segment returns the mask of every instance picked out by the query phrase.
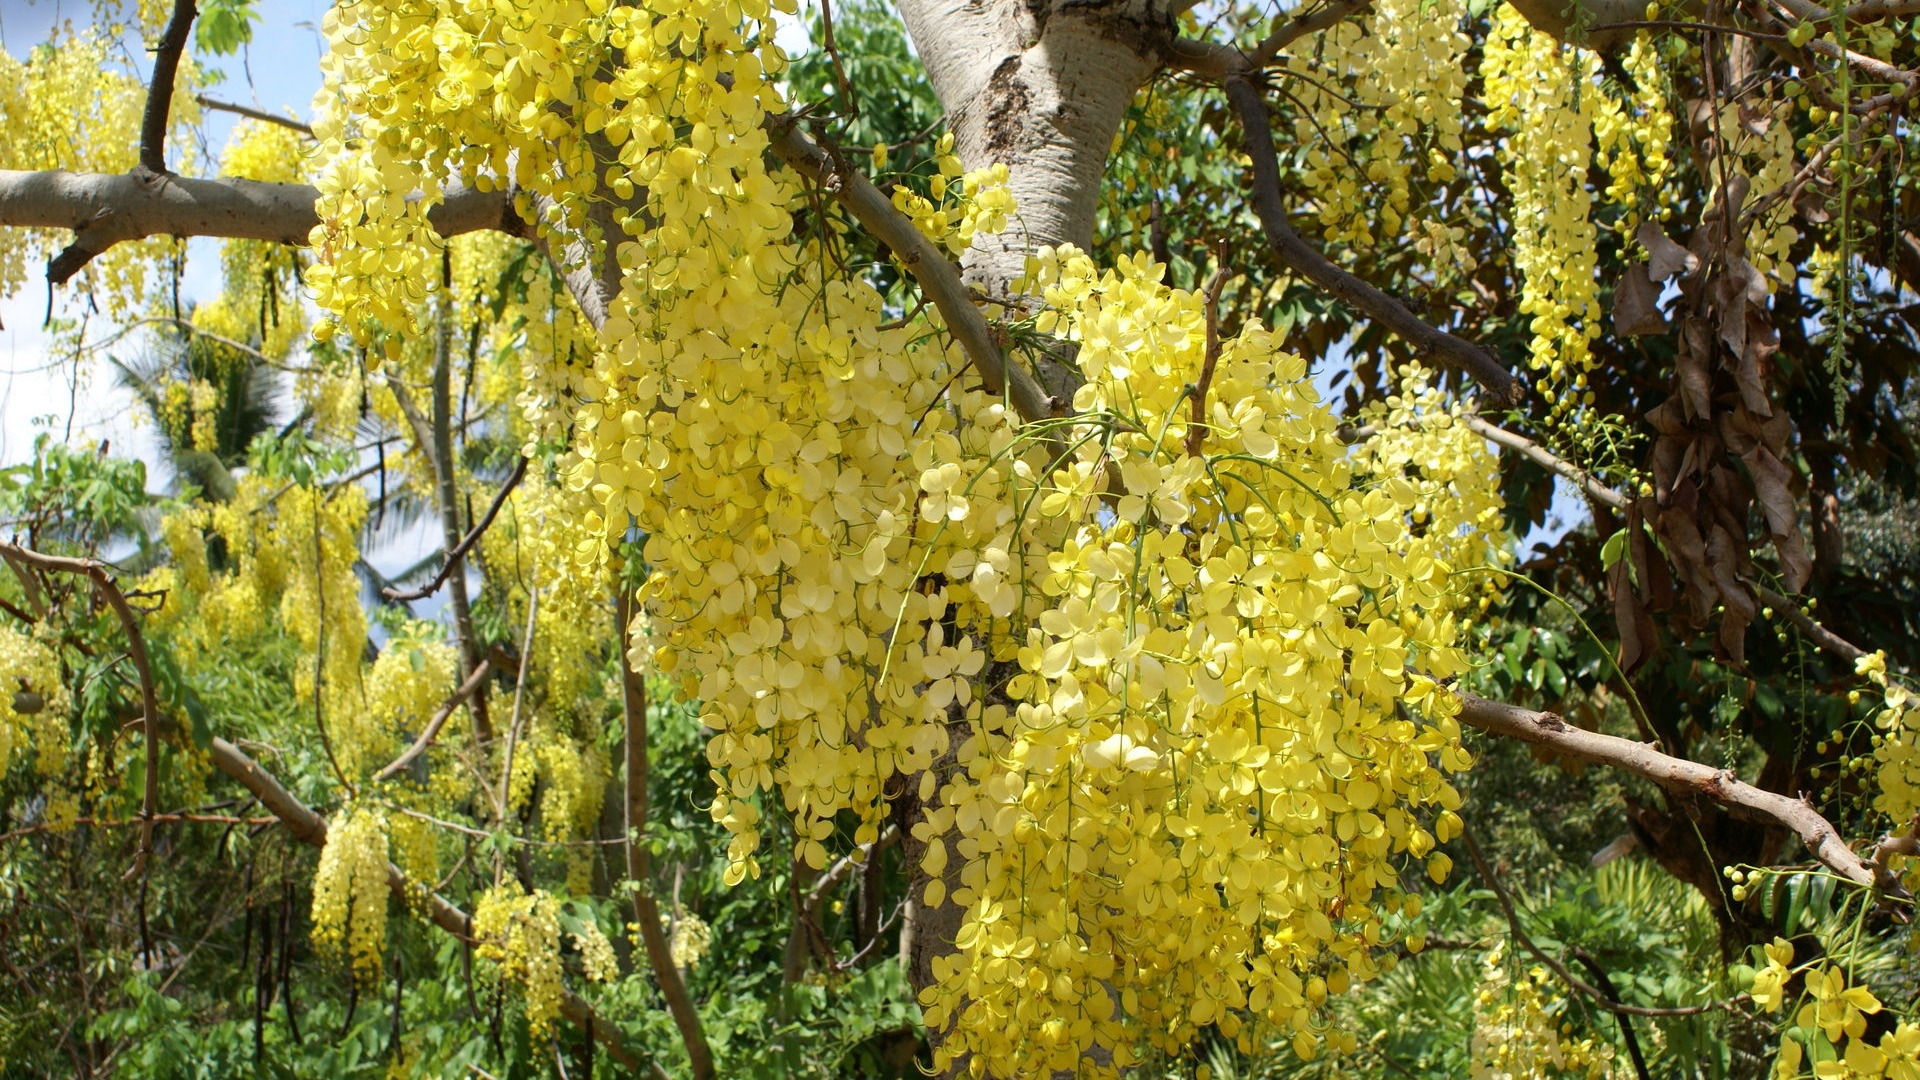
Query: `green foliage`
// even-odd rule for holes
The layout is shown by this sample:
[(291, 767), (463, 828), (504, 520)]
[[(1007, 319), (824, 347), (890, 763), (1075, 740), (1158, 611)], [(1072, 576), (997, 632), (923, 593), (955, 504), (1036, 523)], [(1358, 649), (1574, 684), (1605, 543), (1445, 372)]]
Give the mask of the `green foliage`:
[(217, 56), (232, 55), (252, 40), (253, 23), (260, 17), (255, 8), (256, 0), (207, 0), (200, 7), (194, 30), (195, 45), (202, 52)]
[(0, 469), (0, 512), (14, 532), (34, 544), (53, 543), (91, 552), (112, 538), (130, 535), (144, 546), (143, 514), (153, 503), (146, 490), (146, 467), (139, 459), (109, 455), (107, 446), (72, 447), (45, 432), (35, 437), (33, 456), (26, 462)]

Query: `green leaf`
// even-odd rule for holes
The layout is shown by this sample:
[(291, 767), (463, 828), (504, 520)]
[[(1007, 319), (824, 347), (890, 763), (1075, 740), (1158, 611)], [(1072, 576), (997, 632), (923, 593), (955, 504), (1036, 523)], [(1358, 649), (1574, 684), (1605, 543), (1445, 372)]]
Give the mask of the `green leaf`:
[(1626, 529), (1621, 529), (1614, 532), (1603, 544), (1600, 553), (1601, 562), (1604, 569), (1611, 569), (1625, 554)]
[(217, 56), (231, 55), (252, 40), (252, 23), (258, 14), (253, 10), (254, 0), (207, 0), (195, 25), (195, 45), (201, 52)]

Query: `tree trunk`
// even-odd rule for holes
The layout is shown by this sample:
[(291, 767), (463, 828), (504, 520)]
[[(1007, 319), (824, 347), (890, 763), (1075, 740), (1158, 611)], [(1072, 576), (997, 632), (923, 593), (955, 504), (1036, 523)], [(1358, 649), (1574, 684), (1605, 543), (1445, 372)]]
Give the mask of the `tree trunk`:
[[(961, 264), (966, 281), (994, 299), (1010, 299), (1029, 253), (1037, 247), (1068, 244), (1091, 249), (1101, 180), (1113, 141), (1134, 94), (1159, 67), (1157, 43), (1168, 39), (1172, 10), (1147, 0), (1083, 3), (1007, 0), (902, 0), (899, 10), (945, 110), (958, 157), (969, 170), (1005, 163), (1018, 215), (1003, 235), (978, 237)], [(943, 875), (948, 899), (933, 908), (923, 904), (928, 877), (919, 867), (927, 843), (912, 830), (930, 809), (912, 795), (917, 785), (910, 780), (894, 808), (910, 878), (910, 903), (900, 949), (916, 992), (933, 984), (935, 959), (951, 955), (964, 912), (954, 901), (965, 858), (951, 858)], [(1042, 372), (1042, 383), (1057, 394), (1062, 384), (1056, 372)], [(964, 723), (951, 728), (955, 748), (970, 730)], [(930, 1030), (929, 1038), (937, 1048), (945, 1033)], [(990, 670), (982, 685), (998, 685)]]

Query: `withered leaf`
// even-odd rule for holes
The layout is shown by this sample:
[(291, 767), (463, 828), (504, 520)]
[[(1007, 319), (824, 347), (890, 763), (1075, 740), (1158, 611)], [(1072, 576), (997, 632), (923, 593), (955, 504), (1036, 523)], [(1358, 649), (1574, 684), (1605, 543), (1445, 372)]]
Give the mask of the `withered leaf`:
[(1612, 595), (1616, 625), (1620, 634), (1618, 664), (1623, 671), (1630, 673), (1650, 657), (1657, 640), (1654, 622), (1632, 586), (1627, 561), (1616, 562), (1607, 572), (1609, 585)]
[(1669, 238), (1659, 225), (1652, 221), (1645, 221), (1636, 229), (1636, 238), (1649, 253), (1649, 274), (1654, 281), (1665, 281), (1676, 273), (1694, 271), (1700, 264), (1699, 258)]
[(1658, 306), (1658, 290), (1649, 275), (1648, 264), (1637, 262), (1628, 266), (1615, 291), (1614, 324), (1616, 333), (1624, 336), (1663, 335), (1669, 327)]
[(1772, 541), (1781, 561), (1782, 575), (1790, 591), (1798, 592), (1811, 575), (1811, 560), (1806, 552), (1798, 524), (1798, 506), (1791, 489), (1793, 475), (1785, 465), (1765, 447), (1757, 446), (1742, 455), (1754, 494), (1765, 516)]

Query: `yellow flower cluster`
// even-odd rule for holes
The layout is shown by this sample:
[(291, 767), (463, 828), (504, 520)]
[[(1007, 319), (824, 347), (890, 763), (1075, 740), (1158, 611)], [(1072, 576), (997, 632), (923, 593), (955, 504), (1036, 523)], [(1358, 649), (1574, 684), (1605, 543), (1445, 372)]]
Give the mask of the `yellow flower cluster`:
[(1290, 82), (1305, 114), (1295, 121), (1295, 138), (1308, 149), (1301, 182), (1315, 195), (1325, 239), (1366, 248), (1398, 238), (1416, 204), (1411, 185), (1420, 178), (1441, 184), (1455, 178), (1454, 159), (1463, 151), (1461, 103), (1469, 76), (1465, 60), (1471, 43), (1462, 28), (1467, 6), (1462, 0), (1379, 0), (1364, 21), (1343, 21), (1317, 37), (1317, 55), (1292, 59), (1289, 64), (1312, 62), (1310, 76)]
[(356, 978), (373, 982), (381, 977), (388, 911), (388, 838), (385, 812), (376, 807), (357, 804), (348, 806), (331, 823), (313, 883), (312, 937), (317, 950), (345, 960)]
[(1920, 1079), (1920, 1025), (1904, 1021), (1875, 1040), (1867, 1040), (1868, 1017), (1881, 1012), (1882, 1004), (1866, 986), (1850, 983), (1841, 969), (1819, 961), (1794, 968), (1792, 943), (1778, 937), (1761, 949), (1767, 963), (1755, 971), (1750, 990), (1754, 1002), (1770, 1014), (1780, 1012), (1787, 1003), (1785, 985), (1797, 973), (1804, 977), (1804, 990), (1794, 1018), (1794, 1029), (1783, 1035), (1771, 1074), (1777, 1080), (1795, 1080), (1806, 1075), (1822, 1080), (1867, 1080), (1882, 1077), (1904, 1080)]
[(1856, 672), (1876, 687), (1880, 698), (1873, 722), (1880, 732), (1874, 736), (1874, 756), (1879, 765), (1876, 778), (1879, 789), (1873, 808), (1886, 815), (1897, 828), (1920, 813), (1920, 708), (1907, 687), (1889, 676), (1883, 651), (1877, 651), (1856, 661)]
[(1592, 197), (1585, 182), (1593, 157), (1595, 104), (1602, 96), (1591, 86), (1598, 59), (1590, 52), (1562, 44), (1531, 26), (1512, 6), (1503, 2), (1494, 14), (1481, 70), (1488, 105), (1487, 128), (1506, 135), (1496, 145), (1511, 197), (1509, 219), (1513, 224), (1512, 257), (1523, 278), (1519, 310), (1531, 319), (1530, 367), (1542, 378), (1542, 396), (1562, 413), (1592, 396), (1585, 390), (1591, 362), (1589, 343), (1601, 333), (1603, 324), (1596, 283), (1596, 230), (1591, 221)]
[(36, 767), (43, 776), (53, 776), (63, 768), (69, 741), (67, 716), (71, 699), (62, 677), (59, 657), (46, 643), (9, 626), (0, 625), (0, 776), (6, 771), (14, 742), (33, 749)]
[[(1611, 179), (1605, 197), (1612, 203), (1629, 208), (1617, 227), (1629, 233), (1642, 217), (1639, 211), (1643, 198), (1656, 204), (1652, 216), (1665, 220), (1671, 212), (1658, 195), (1671, 169), (1670, 150), (1674, 118), (1667, 104), (1666, 76), (1659, 50), (1648, 31), (1640, 30), (1621, 61), (1632, 82), (1626, 108), (1593, 90), (1587, 92), (1596, 99), (1592, 122), (1597, 149)], [(1648, 19), (1657, 18), (1657, 6), (1650, 3)]]
[[(1718, 119), (1722, 143), (1731, 149), (1736, 167), (1751, 177), (1750, 189), (1756, 199), (1790, 186), (1796, 172), (1793, 126), (1794, 99), (1774, 103), (1751, 105), (1727, 111)], [(1789, 252), (1801, 235), (1793, 223), (1798, 214), (1792, 199), (1778, 200), (1754, 221), (1746, 240), (1746, 256), (1763, 275), (1768, 291), (1793, 285), (1798, 273)]]
[(1511, 976), (1503, 942), (1488, 955), (1483, 965), (1482, 987), (1475, 999), (1475, 1025), (1471, 1041), (1471, 1080), (1600, 1080), (1611, 1075), (1613, 1047), (1593, 1038), (1572, 1039), (1563, 1020), (1567, 1005), (1564, 994), (1546, 969), (1535, 965), (1518, 978)]
[[(457, 684), (458, 659), (453, 647), (434, 637), (425, 636), (441, 629), (430, 624), (411, 628), (418, 635), (392, 638), (354, 688), (362, 699), (351, 710), (335, 718), (329, 729), (343, 770), (356, 777), (384, 766), (427, 722), (448, 695), (449, 688)], [(462, 731), (465, 722), (450, 717), (448, 731)]]
[[(206, 328), (238, 341), (255, 340), (260, 351), (273, 358), (285, 357), (304, 336), (307, 328), (306, 308), (299, 295), (299, 268), (303, 258), (298, 248), (262, 241), (228, 240), (221, 244), (224, 287), (220, 296), (195, 310), (197, 325), (209, 309), (220, 310), (219, 323), (206, 323)], [(305, 183), (303, 164), (312, 144), (286, 126), (245, 119), (237, 123), (221, 157), (221, 175), (273, 183)], [(305, 374), (297, 382), (304, 398), (312, 398), (310, 386), (316, 378)], [(340, 431), (331, 425), (323, 430)]]
[(671, 917), (662, 913), (661, 920), (664, 927), (669, 930), (669, 952), (674, 965), (683, 969), (693, 968), (706, 955), (711, 945), (711, 927), (696, 914), (682, 907), (676, 907)]
[[(1078, 251), (1041, 251), (1022, 287), (1046, 300), (1036, 329), (1076, 341), (1084, 375), (1072, 419), (1035, 432), (963, 374), (965, 360), (923, 324), (890, 325), (871, 286), (832, 267), (823, 236), (793, 237), (799, 184), (768, 161), (765, 124), (782, 64), (760, 6), (664, 0), (531, 25), (505, 5), (487, 20), (422, 2), (343, 8), (332, 22), (340, 100), (320, 240), (336, 245), (314, 287), (338, 316), (397, 324), (411, 301), (367, 295), (408, 264), (381, 252), (417, 240), (416, 222), (376, 192), (435, 185), (456, 171), (478, 186), (512, 179), (537, 197), (550, 239), (591, 232), (578, 191), (603, 176), (636, 205), (620, 212), (623, 282), (577, 390), (561, 535), (587, 569), (637, 527), (651, 575), (639, 592), (649, 633), (635, 648), (700, 704), (718, 791), (711, 813), (730, 829), (728, 881), (751, 876), (768, 815), (782, 814), (809, 866), (877, 837), (904, 777), (919, 784), (925, 903), (965, 909), (958, 946), (923, 999), (928, 1024), (951, 1029), (942, 1051), (999, 1076), (1074, 1067), (1096, 1045), (1125, 1068), (1145, 1042), (1174, 1049), (1208, 1024), (1244, 1036), (1248, 1014), (1289, 1027), (1302, 1053), (1351, 1041), (1320, 1018), (1325, 994), (1380, 971), (1385, 920), (1415, 904), (1401, 883), (1409, 870), (1444, 879), (1458, 796), (1444, 774), (1468, 765), (1445, 680), (1463, 671), (1452, 572), (1487, 560), (1492, 458), (1449, 426), (1415, 375), (1373, 444), (1345, 447), (1300, 362), (1259, 324), (1224, 342), (1202, 390), (1206, 330), (1201, 297), (1161, 285), (1161, 268), (1140, 257), (1103, 270)], [(479, 905), (493, 955), (529, 987), (529, 1016), (544, 1031), (559, 991), (552, 901), (506, 888)], [(915, 217), (953, 250), (1009, 213), (988, 172), (952, 206)], [(582, 172), (563, 109), (604, 142), (598, 177)], [(538, 550), (519, 588), (542, 604), (559, 583)], [(457, 84), (489, 88), (488, 107), (465, 107)]]
[(1015, 205), (1008, 187), (1008, 167), (998, 164), (962, 174), (962, 165), (952, 152), (954, 137), (951, 132), (942, 135), (936, 147), (936, 173), (931, 179), (931, 201), (904, 186), (896, 186), (892, 196), (893, 205), (909, 217), (926, 237), (955, 254), (967, 251), (978, 233), (994, 234), (1004, 230)]
[[(474, 905), (472, 924), (477, 956), (493, 965), (497, 976), (520, 986), (531, 1039), (538, 1043), (552, 1037), (565, 991), (561, 953), (561, 901), (542, 890), (527, 892), (512, 878), (484, 893)], [(581, 922), (573, 934), (589, 978), (608, 981), (618, 976), (611, 947), (598, 927), (589, 920)]]

